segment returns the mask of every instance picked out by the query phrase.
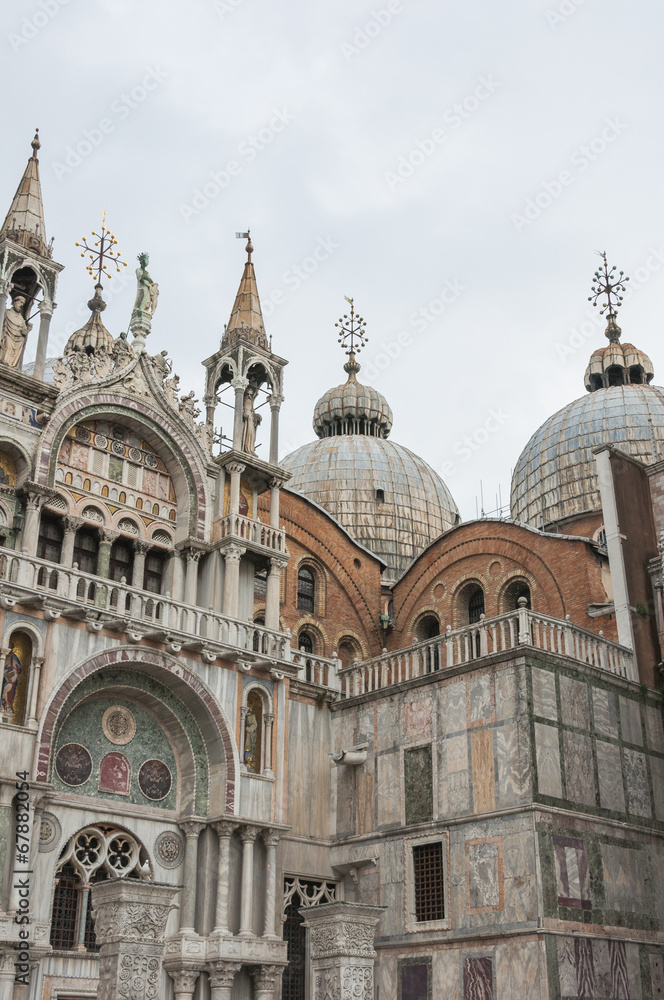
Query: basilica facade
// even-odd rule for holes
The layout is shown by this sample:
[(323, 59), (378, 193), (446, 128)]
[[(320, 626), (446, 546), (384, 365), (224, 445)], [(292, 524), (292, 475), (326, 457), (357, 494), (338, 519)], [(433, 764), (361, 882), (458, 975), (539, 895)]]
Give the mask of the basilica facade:
[[(462, 522), (450, 490), (423, 459), (391, 440), (392, 410), (383, 396), (360, 381), (363, 322), (353, 307), (339, 322), (346, 359), (339, 386), (323, 392), (314, 412), (315, 441), (284, 457), (278, 446), (287, 361), (274, 352), (263, 323), (249, 234), (240, 284), (217, 350), (206, 359), (204, 398), (185, 392), (159, 340), (158, 288), (141, 253), (129, 330), (112, 334), (103, 323), (105, 267), (118, 259), (105, 226), (90, 253), (90, 318), (55, 359), (47, 352), (60, 270), (46, 236), (36, 139), (0, 234), (0, 1000), (434, 1000), (567, 1000), (586, 998), (647, 1000), (664, 994), (664, 736), (659, 672), (664, 625), (661, 555), (664, 545), (664, 399), (646, 354), (621, 340), (608, 265), (600, 275), (608, 302), (608, 346), (594, 351), (585, 376), (586, 394), (550, 418), (526, 445), (513, 475), (511, 517)], [(220, 405), (233, 409), (232, 436), (215, 431)], [(27, 338), (35, 340), (35, 363), (23, 363)]]

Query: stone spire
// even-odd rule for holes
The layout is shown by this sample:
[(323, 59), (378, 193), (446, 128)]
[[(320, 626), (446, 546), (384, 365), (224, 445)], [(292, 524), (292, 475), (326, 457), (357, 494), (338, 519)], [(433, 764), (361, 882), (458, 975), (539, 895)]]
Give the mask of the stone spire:
[(45, 257), (51, 257), (50, 249), (47, 244), (37, 153), (41, 146), (37, 129), (31, 144), (33, 152), (28, 162), (0, 232), (0, 239), (7, 238)]
[(246, 251), (248, 256), (231, 315), (222, 339), (221, 348), (225, 349), (238, 340), (243, 339), (269, 351), (269, 345), (264, 326), (254, 268), (251, 258), (254, 249), (248, 232), (244, 234), (238, 234), (247, 238)]

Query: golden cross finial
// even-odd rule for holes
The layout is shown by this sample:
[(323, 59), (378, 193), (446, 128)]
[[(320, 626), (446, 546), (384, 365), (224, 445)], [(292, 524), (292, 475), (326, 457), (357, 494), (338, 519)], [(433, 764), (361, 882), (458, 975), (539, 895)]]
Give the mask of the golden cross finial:
[(596, 284), (592, 286), (593, 295), (587, 300), (593, 302), (593, 306), (597, 307), (599, 296), (606, 295), (606, 301), (600, 310), (600, 316), (608, 312), (609, 317), (615, 317), (624, 297), (621, 293), (625, 291), (625, 283), (629, 281), (629, 277), (624, 277), (624, 271), (619, 271), (618, 280), (614, 280), (615, 266), (609, 269), (607, 260), (606, 252), (596, 252), (602, 257), (603, 268), (595, 272), (594, 277)]
[(354, 310), (354, 299), (345, 296), (346, 301), (351, 305), (350, 315), (346, 314), (334, 325), (341, 331), (338, 340), (346, 354), (350, 356), (360, 352), (368, 341), (364, 331), (366, 327), (366, 322), (360, 315), (356, 316)]
[(75, 246), (83, 248), (82, 257), (89, 257), (90, 263), (86, 264), (86, 270), (95, 280), (96, 285), (101, 284), (102, 273), (111, 278), (107, 265), (115, 265), (116, 271), (120, 272), (122, 266), (128, 266), (125, 261), (120, 260), (121, 253), (112, 249), (118, 242), (114, 234), (107, 229), (105, 223), (107, 214), (102, 210), (102, 221), (101, 232), (92, 231), (92, 236), (96, 238), (93, 246), (88, 245), (87, 238), (83, 237), (81, 242), (76, 242)]

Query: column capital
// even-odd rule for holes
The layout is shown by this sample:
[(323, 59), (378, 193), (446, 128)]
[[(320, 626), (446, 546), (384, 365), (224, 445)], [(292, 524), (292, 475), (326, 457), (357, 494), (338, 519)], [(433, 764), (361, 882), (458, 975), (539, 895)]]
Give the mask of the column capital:
[(281, 832), (276, 830), (273, 828), (262, 829), (261, 834), (262, 838), (266, 847), (276, 847), (281, 839)]
[(284, 486), (283, 480), (275, 477), (271, 477), (269, 481), (269, 486), (271, 490), (279, 490)]
[(239, 972), (242, 966), (239, 962), (218, 961), (208, 964), (207, 969), (210, 980), (210, 986), (213, 988), (228, 988), (232, 987), (236, 973)]
[(152, 546), (150, 542), (146, 540), (138, 539), (134, 539), (133, 543), (134, 551), (138, 554), (142, 555), (146, 555)]
[(246, 465), (240, 462), (234, 461), (228, 463), (225, 467), (227, 471), (231, 474), (236, 474), (241, 475), (246, 469)]
[(244, 392), (249, 385), (249, 380), (242, 376), (235, 376), (231, 381), (231, 386), (236, 392), (240, 390)]
[(52, 317), (54, 311), (56, 307), (55, 303), (47, 299), (43, 299), (38, 306), (38, 310), (41, 317)]
[(199, 970), (174, 970), (168, 969), (168, 975), (172, 978), (174, 983), (176, 996), (180, 993), (193, 993), (197, 981), (200, 974)]
[(107, 528), (102, 526), (100, 529), (101, 544), (111, 544), (120, 536), (120, 532), (116, 530)]
[(242, 556), (247, 552), (246, 547), (245, 547), (232, 543), (223, 549), (224, 558), (226, 562), (239, 563)]
[(217, 833), (220, 839), (229, 839), (237, 828), (239, 824), (231, 820), (215, 820), (210, 824)]
[(285, 570), (288, 564), (288, 560), (278, 557), (270, 557), (271, 573), (280, 573)]
[(67, 514), (63, 519), (65, 532), (76, 532), (86, 523), (83, 518)]
[(240, 829), (240, 836), (243, 844), (246, 843), (253, 843), (256, 839), (260, 831), (260, 828), (243, 824)]
[(284, 966), (278, 965), (257, 965), (255, 966), (250, 966), (248, 970), (254, 981), (254, 986), (256, 991), (269, 991), (274, 990), (284, 971)]
[(179, 820), (178, 824), (185, 834), (186, 838), (197, 838), (207, 824), (206, 821), (198, 819), (189, 819), (187, 820)]
[(279, 409), (283, 403), (285, 397), (281, 394), (277, 393), (273, 393), (268, 397), (268, 401), (271, 409)]

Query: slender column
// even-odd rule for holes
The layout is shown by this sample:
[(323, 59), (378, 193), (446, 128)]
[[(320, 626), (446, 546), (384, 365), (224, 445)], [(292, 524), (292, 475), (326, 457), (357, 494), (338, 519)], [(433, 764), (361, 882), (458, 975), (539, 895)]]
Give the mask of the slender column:
[(0, 1000), (13, 1000), (14, 979), (16, 974), (16, 969), (14, 963), (16, 960), (16, 952), (12, 949), (0, 953)]
[(230, 515), (239, 513), (239, 503), (241, 480), (241, 475), (245, 470), (246, 466), (240, 463), (229, 463), (225, 470), (230, 474), (230, 494), (229, 511)]
[(231, 934), (228, 925), (228, 912), (230, 873), (230, 843), (233, 832), (238, 825), (227, 821), (218, 821), (212, 824), (218, 835), (219, 847), (218, 874), (214, 933), (226, 936)]
[(142, 540), (134, 540), (134, 558), (132, 578), (132, 586), (143, 590), (145, 569), (145, 562), (147, 553), (151, 547), (149, 542)]
[(276, 852), (280, 834), (271, 829), (262, 830), (262, 835), (266, 849), (265, 907), (263, 938), (278, 939), (275, 929), (275, 924), (277, 888), (277, 869)]
[(255, 827), (243, 826), (241, 832), (241, 838), (243, 847), (242, 858), (242, 879), (241, 900), (240, 937), (248, 937), (253, 936), (253, 856), (254, 842), (259, 831)]
[(280, 407), (283, 401), (283, 397), (273, 393), (269, 398), (271, 413), (270, 448), (270, 453), (269, 460), (272, 465), (278, 465), (279, 435), (279, 419)]
[(246, 552), (246, 548), (235, 544), (230, 544), (224, 550), (225, 567), (224, 588), (223, 613), (232, 618), (237, 618), (239, 607), (239, 570), (241, 557)]
[(34, 377), (43, 381), (50, 325), (53, 312), (55, 308), (55, 304), (45, 299), (39, 304), (40, 322), (34, 369)]
[(10, 285), (9, 281), (6, 279), (0, 279), (0, 330), (2, 330), (6, 307), (7, 298)]
[(113, 543), (119, 535), (119, 532), (102, 528), (98, 552), (97, 575), (101, 577), (109, 577), (110, 565), (111, 550)]
[(280, 496), (281, 482), (273, 478), (270, 482), (270, 526), (274, 528), (279, 528), (279, 512)]
[(174, 985), (175, 1000), (192, 1000), (197, 980), (200, 974), (198, 970), (189, 970), (171, 971), (169, 968), (168, 972), (173, 981)]
[(44, 662), (44, 657), (33, 657), (30, 664), (30, 668), (29, 686), (27, 702), (28, 707), (27, 720), (27, 728), (38, 729), (37, 709), (41, 669)]
[(286, 562), (282, 559), (272, 557), (270, 560), (270, 570), (268, 575), (266, 593), (266, 604), (265, 621), (266, 627), (275, 631), (279, 631), (280, 589), (280, 578), (282, 570), (286, 567)]
[(90, 890), (90, 885), (86, 882), (82, 887), (81, 892), (81, 896), (79, 908), (79, 920), (77, 932), (77, 940), (76, 951), (86, 951), (85, 944), (85, 930), (86, 920)]
[(280, 982), (284, 967), (275, 965), (252, 966), (249, 971), (253, 978), (254, 982), (254, 1000), (275, 1000), (280, 995), (279, 988)]
[(195, 933), (194, 923), (195, 917), (197, 855), (199, 834), (205, 826), (205, 822), (192, 820), (180, 823), (180, 827), (184, 830), (186, 838), (185, 858), (183, 876), (183, 883), (180, 916), (180, 932)]
[(232, 380), (231, 384), (235, 392), (235, 404), (233, 434), (233, 449), (237, 451), (241, 451), (242, 439), (242, 425), (244, 398), (245, 391), (249, 384), (248, 380), (243, 377), (237, 377)]
[(272, 762), (272, 734), (274, 718), (274, 714), (264, 714), (264, 749), (263, 753), (264, 761), (264, 765), (263, 774), (270, 777), (273, 777)]
[(45, 499), (40, 493), (30, 492), (27, 495), (24, 526), (22, 535), (21, 548), (30, 556), (35, 557), (37, 550), (37, 546), (39, 534), (40, 518), (40, 511)]
[(210, 1000), (231, 1000), (231, 994), (234, 978), (236, 974), (241, 968), (241, 964), (225, 961), (218, 961), (208, 966), (208, 971), (211, 991), (210, 996)]
[(203, 402), (205, 406), (206, 416), (206, 424), (213, 428), (214, 424), (215, 407), (217, 400), (215, 394), (206, 394), (203, 398)]
[(84, 522), (82, 518), (67, 516), (63, 519), (64, 529), (64, 534), (61, 558), (61, 565), (64, 567), (72, 567), (73, 563), (73, 558), (75, 538), (76, 532), (83, 526)]
[(185, 603), (193, 606), (197, 606), (198, 594), (198, 563), (202, 554), (202, 550), (192, 547), (184, 549), (186, 561), (185, 588)]

